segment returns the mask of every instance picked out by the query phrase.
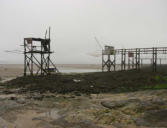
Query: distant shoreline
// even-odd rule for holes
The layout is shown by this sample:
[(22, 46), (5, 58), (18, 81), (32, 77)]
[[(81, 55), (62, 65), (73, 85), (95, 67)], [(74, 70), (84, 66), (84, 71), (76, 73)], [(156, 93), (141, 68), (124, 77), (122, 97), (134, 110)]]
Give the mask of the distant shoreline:
[[(73, 68), (86, 69), (97, 69), (101, 68), (101, 64), (54, 64), (58, 67), (66, 67)], [(5, 66), (10, 67), (20, 67), (18, 68), (22, 67), (23, 69), (24, 65), (25, 64), (0, 64), (1, 68), (2, 66), (7, 67)]]
[[(95, 64), (56, 64), (57, 68), (61, 71), (59, 72), (66, 73), (73, 73), (77, 72), (75, 73), (89, 72), (93, 72), (100, 71), (101, 69), (101, 65)], [(24, 68), (24, 64), (0, 64), (0, 75), (1, 81), (6, 80), (13, 78), (20, 77), (18, 76), (23, 76)]]

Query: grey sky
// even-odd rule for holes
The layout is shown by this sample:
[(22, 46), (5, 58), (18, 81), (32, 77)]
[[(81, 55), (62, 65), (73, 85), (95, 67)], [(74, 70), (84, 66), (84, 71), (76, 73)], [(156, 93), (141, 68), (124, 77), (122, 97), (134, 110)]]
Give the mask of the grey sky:
[(5, 53), (4, 50), (8, 50), (21, 49), (20, 46), (23, 42), (23, 37), (44, 37), (45, 30), (49, 26), (51, 26), (52, 49), (56, 52), (53, 56), (57, 63), (100, 63), (102, 58), (95, 58), (88, 55), (90, 53), (100, 49), (94, 39), (94, 35), (104, 44), (113, 45), (117, 48), (144, 47), (163, 46), (167, 46), (167, 0), (0, 0), (0, 45), (1, 43), (0, 52), (0, 61), (3, 62), (18, 63), (22, 62), (23, 55)]

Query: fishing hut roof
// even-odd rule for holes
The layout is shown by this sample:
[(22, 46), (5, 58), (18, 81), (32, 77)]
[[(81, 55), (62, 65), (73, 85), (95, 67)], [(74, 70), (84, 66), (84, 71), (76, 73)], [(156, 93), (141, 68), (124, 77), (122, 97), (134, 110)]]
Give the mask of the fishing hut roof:
[(33, 37), (29, 38), (24, 38), (25, 40), (38, 41), (45, 41), (50, 39), (48, 39), (36, 38), (31, 38)]

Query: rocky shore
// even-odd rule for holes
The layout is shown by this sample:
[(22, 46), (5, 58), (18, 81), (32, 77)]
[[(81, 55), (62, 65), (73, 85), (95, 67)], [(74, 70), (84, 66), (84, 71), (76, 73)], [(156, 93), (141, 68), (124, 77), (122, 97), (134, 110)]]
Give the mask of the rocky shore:
[(99, 73), (101, 72), (93, 73), (69, 74), (58, 74), (46, 76), (35, 76), (19, 77), (4, 83), (0, 83), (0, 128), (167, 128), (167, 74), (166, 70), (161, 70), (161, 72), (153, 73), (149, 71), (145, 70), (141, 72), (137, 72), (132, 70), (132, 71), (119, 72)]
[(109, 93), (95, 94), (83, 94), (74, 92), (74, 93), (63, 94), (53, 93), (48, 92), (43, 94), (35, 92), (20, 94), (18, 89), (5, 90), (7, 88), (1, 88), (0, 97), (0, 128), (50, 128), (156, 128), (163, 128), (167, 127), (167, 90), (151, 90), (134, 92), (113, 94)]

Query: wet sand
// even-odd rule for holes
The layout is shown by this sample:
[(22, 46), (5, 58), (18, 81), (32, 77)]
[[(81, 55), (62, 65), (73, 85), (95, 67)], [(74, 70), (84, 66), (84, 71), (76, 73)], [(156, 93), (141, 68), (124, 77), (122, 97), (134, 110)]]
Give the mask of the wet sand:
[(2, 81), (9, 80), (10, 80), (19, 76), (22, 76), (23, 74), (23, 69), (24, 69), (22, 64), (0, 64), (0, 77)]

